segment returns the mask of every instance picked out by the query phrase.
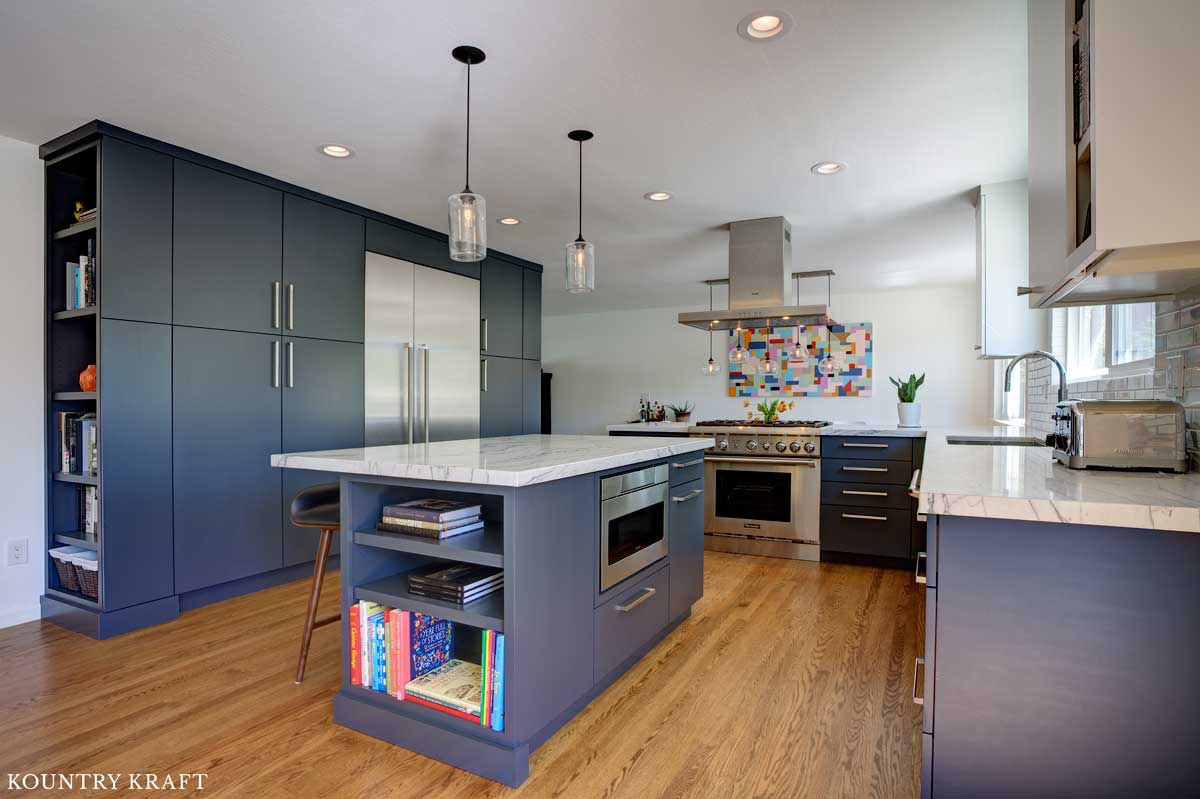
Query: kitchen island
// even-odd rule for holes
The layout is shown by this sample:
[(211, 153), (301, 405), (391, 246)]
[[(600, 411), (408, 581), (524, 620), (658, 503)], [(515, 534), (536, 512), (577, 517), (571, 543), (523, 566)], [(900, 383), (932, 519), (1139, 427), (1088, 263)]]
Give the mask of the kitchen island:
[[(274, 467), (323, 471), (336, 475), (341, 487), (342, 688), (334, 697), (334, 722), (514, 787), (527, 779), (529, 755), (688, 616), (703, 587), (703, 476), (693, 454), (713, 444), (710, 439), (545, 435), (531, 435), (274, 455)], [(504, 716), (500, 730), (351, 683), (349, 607), (362, 599), (450, 620), (456, 632), (454, 656), (476, 662), (480, 631), (491, 630), (504, 634)], [(602, 525), (602, 479), (648, 469), (657, 490), (655, 504), (644, 507), (650, 528), (660, 523), (665, 555), (629, 574), (606, 582), (618, 542), (606, 549), (602, 543), (611, 525)], [(384, 505), (428, 497), (454, 499), (482, 506), (485, 528), (441, 541), (375, 529)], [(410, 593), (408, 573), (436, 562), (469, 563), (503, 568), (504, 589), (462, 606)], [(622, 499), (640, 490), (640, 482), (621, 492)], [(604, 483), (605, 498), (615, 482)]]
[[(926, 568), (918, 561), (918, 581), (926, 584), (925, 656), (917, 665), (913, 700), (923, 703), (923, 796), (1073, 796), (1106, 797), (1193, 795), (1200, 782), (1200, 684), (1195, 677), (1200, 619), (1200, 475), (1069, 469), (1055, 462), (1045, 446), (955, 444), (942, 432), (928, 430), (919, 483), (919, 510), (927, 515)], [(960, 431), (979, 435), (1022, 436), (1019, 428)]]

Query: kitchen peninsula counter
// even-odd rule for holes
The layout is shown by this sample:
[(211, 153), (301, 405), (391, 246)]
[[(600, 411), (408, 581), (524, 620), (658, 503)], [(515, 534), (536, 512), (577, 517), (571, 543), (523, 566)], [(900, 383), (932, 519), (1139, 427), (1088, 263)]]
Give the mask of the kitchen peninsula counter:
[[(686, 619), (703, 592), (703, 451), (712, 439), (554, 435), (531, 435), (274, 455), (271, 464), (283, 468), (325, 471), (340, 481), (342, 680), (334, 699), (334, 722), (513, 787), (527, 779), (529, 754)], [(480, 632), (491, 630), (504, 636), (502, 730), (352, 683), (350, 656), (350, 608), (361, 600), (445, 619), (453, 623), (453, 657), (480, 664)], [(423, 498), (445, 498), (482, 506), (484, 529), (440, 540), (375, 529), (385, 505)], [(409, 574), (434, 564), (458, 562), (503, 569), (503, 589), (463, 605), (410, 592)], [(632, 568), (600, 580), (614, 553), (623, 558), (641, 545), (617, 535), (606, 549), (601, 484), (605, 477), (650, 469), (644, 480), (625, 480), (618, 515), (641, 514), (628, 528), (630, 535), (655, 530), (666, 551), (650, 545)]]

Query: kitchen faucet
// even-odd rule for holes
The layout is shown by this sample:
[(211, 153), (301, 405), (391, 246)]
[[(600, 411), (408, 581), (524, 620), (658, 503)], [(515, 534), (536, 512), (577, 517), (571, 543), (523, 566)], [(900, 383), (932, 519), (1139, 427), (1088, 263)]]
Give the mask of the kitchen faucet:
[(1019, 361), (1029, 358), (1038, 357), (1047, 359), (1054, 363), (1059, 373), (1058, 401), (1063, 402), (1068, 399), (1066, 373), (1062, 362), (1053, 354), (1043, 351), (1032, 351), (1017, 356), (1010, 361), (1006, 369), (1004, 381), (1004, 390), (1007, 394), (1011, 389), (1011, 376), (1014, 368)]

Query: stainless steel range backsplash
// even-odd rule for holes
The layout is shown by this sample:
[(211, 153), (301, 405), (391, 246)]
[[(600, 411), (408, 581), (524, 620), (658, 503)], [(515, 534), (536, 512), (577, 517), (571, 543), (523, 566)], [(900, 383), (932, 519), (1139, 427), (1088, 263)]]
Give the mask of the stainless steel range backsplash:
[[(1155, 365), (1153, 373), (1129, 377), (1102, 378), (1070, 384), (1070, 397), (1084, 399), (1169, 399), (1181, 401), (1185, 405), (1188, 428), (1188, 446), (1193, 470), (1200, 470), (1200, 300), (1161, 302), (1156, 305)], [(1053, 432), (1051, 419), (1057, 399), (1057, 390), (1053, 383), (1053, 366), (1046, 360), (1026, 361), (1025, 413), (1028, 427), (1032, 434), (1043, 435)]]

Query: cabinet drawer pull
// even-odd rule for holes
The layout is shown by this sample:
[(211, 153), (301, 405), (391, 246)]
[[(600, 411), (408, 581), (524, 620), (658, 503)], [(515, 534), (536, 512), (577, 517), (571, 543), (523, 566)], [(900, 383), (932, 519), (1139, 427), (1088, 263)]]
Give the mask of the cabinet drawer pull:
[(703, 457), (685, 462), (674, 462), (671, 464), (672, 468), (679, 469), (702, 465), (704, 461)]
[(672, 496), (671, 499), (673, 502), (680, 503), (688, 501), (698, 496), (702, 493), (702, 489), (695, 489), (688, 494), (680, 497)]
[(278, 388), (280, 383), (280, 364), (279, 341), (274, 339), (271, 343), (272, 361), (272, 388)]
[(294, 330), (294, 324), (295, 320), (294, 311), (294, 284), (290, 283), (287, 286), (287, 330)]
[(840, 468), (844, 471), (859, 472), (886, 473), (890, 470), (886, 467), (870, 467), (848, 466), (844, 466)]
[(481, 350), (485, 352), (488, 350), (488, 319), (485, 317), (481, 319)]
[(879, 443), (857, 443), (843, 442), (840, 446), (850, 448), (880, 448), (885, 449), (889, 447), (889, 444)]
[(876, 521), (889, 521), (887, 516), (846, 513), (842, 513), (841, 516), (846, 519), (867, 520)]
[(278, 280), (272, 283), (272, 329), (280, 329), (280, 292), (281, 284)]
[(919, 468), (914, 471), (908, 487), (908, 494), (915, 499), (919, 499), (920, 495), (920, 489), (919, 485), (921, 469)]
[(864, 496), (887, 497), (889, 492), (883, 491), (851, 490), (848, 489), (842, 489), (843, 495)]
[(488, 361), (481, 359), (481, 392), (488, 392)]
[(286, 383), (288, 388), (294, 388), (294, 355), (293, 342), (289, 340), (286, 344), (286, 359), (287, 379)]
[(924, 551), (919, 551), (917, 554), (915, 566), (915, 582), (918, 584), (927, 584), (927, 575), (922, 573), (921, 566), (922, 560), (927, 560), (927, 553)]
[(912, 700), (914, 704), (920, 705), (924, 705), (924, 695), (918, 696), (917, 692), (919, 684), (923, 684), (923, 674), (925, 667), (925, 658), (916, 658), (914, 666), (914, 679), (912, 693)]
[(631, 611), (641, 604), (647, 601), (657, 593), (656, 589), (652, 587), (646, 587), (641, 589), (641, 593), (637, 598), (625, 605), (618, 605), (614, 606), (615, 610), (620, 613), (626, 613)]

